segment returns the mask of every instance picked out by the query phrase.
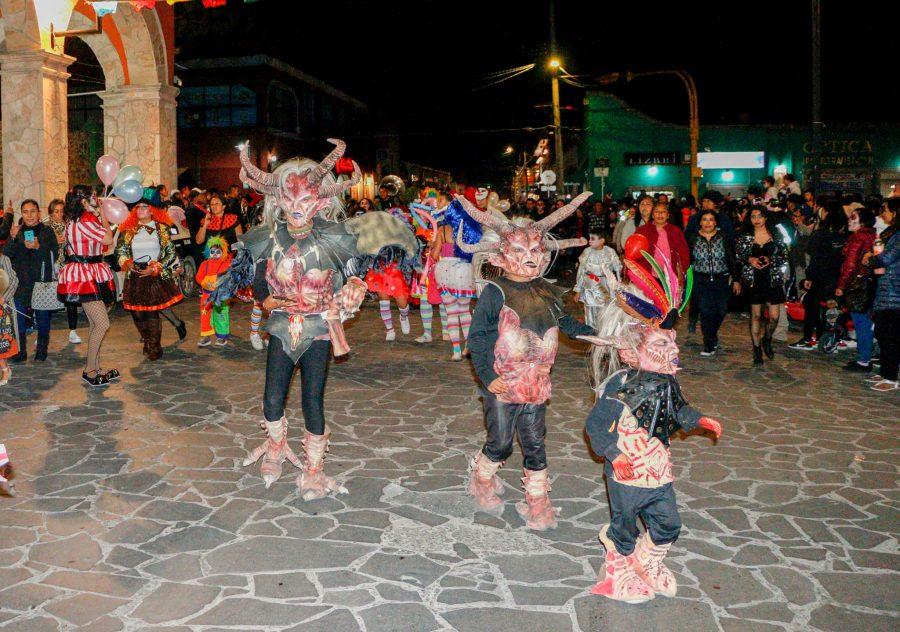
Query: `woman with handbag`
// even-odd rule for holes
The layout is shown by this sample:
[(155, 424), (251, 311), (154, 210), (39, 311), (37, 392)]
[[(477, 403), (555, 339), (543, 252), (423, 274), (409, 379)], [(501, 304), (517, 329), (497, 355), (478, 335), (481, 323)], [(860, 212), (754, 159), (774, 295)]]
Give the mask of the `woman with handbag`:
[(90, 187), (85, 185), (76, 185), (66, 198), (64, 217), (66, 224), (67, 260), (59, 274), (58, 294), (60, 299), (66, 302), (80, 303), (89, 321), (89, 335), (86, 365), (82, 374), (83, 381), (90, 387), (103, 387), (121, 376), (116, 369), (101, 370), (99, 357), (101, 345), (110, 325), (106, 305), (115, 302), (115, 293), (112, 271), (104, 261), (104, 250), (114, 242), (108, 221), (96, 206), (96, 199)]
[(844, 370), (855, 372), (867, 372), (871, 370), (871, 359), (873, 343), (873, 322), (869, 314), (874, 296), (874, 278), (870, 269), (862, 263), (863, 257), (866, 253), (871, 251), (877, 235), (874, 227), (876, 218), (874, 211), (868, 208), (861, 208), (856, 211), (859, 227), (851, 234), (843, 248), (843, 261), (835, 293), (839, 297), (843, 297), (851, 316), (856, 334), (857, 348), (857, 358), (846, 363)]
[(9, 240), (2, 251), (9, 258), (18, 281), (14, 297), (14, 305), (17, 312), (18, 342), (19, 352), (9, 360), (14, 363), (24, 362), (27, 358), (26, 333), (30, 320), (37, 330), (35, 361), (46, 361), (49, 343), (51, 312), (63, 307), (56, 298), (55, 289), (56, 285), (54, 264), (58, 249), (58, 244), (53, 230), (41, 222), (40, 209), (36, 201), (27, 198), (20, 206), (21, 220), (12, 227)]
[(132, 206), (131, 214), (119, 225), (119, 234), (116, 254), (120, 267), (126, 273), (122, 295), (123, 307), (130, 312), (144, 344), (143, 352), (153, 362), (162, 356), (160, 312), (184, 299), (175, 280), (174, 271), (177, 261), (174, 245), (169, 236), (170, 217), (163, 207), (159, 192), (156, 187), (145, 187), (142, 198)]

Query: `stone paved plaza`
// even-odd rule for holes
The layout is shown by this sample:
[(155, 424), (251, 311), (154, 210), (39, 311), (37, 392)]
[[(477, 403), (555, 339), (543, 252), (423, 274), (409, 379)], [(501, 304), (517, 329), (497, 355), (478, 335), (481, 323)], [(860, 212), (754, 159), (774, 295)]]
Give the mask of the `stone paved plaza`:
[[(582, 347), (563, 345), (554, 375), (554, 396), (548, 412), (548, 446), (555, 502), (563, 509), (559, 528), (543, 534), (528, 531), (512, 506), (520, 498), (521, 454), (517, 451), (500, 473), (508, 486), (502, 518), (475, 513), (464, 491), (466, 461), (484, 439), (480, 404), (469, 363), (449, 363), (446, 342), (419, 348), (410, 336), (388, 346), (376, 311), (368, 307), (347, 332), (355, 353), (331, 367), (326, 409), (334, 440), (328, 469), (349, 487), (350, 495), (306, 503), (297, 498), (293, 468), (267, 491), (252, 468), (239, 467), (246, 450), (262, 440), (260, 420), (264, 354), (252, 351), (246, 339), (247, 309), (235, 309), (236, 344), (225, 349), (196, 349), (193, 336), (177, 347), (173, 329), (164, 323), (165, 358), (156, 364), (143, 361), (130, 318), (118, 312), (106, 345), (106, 363), (122, 370), (123, 382), (101, 392), (88, 392), (79, 384), (80, 347), (63, 344), (65, 332), (55, 328), (50, 363), (16, 368), (12, 383), (0, 391), (0, 432), (18, 469), (18, 499), (0, 498), (0, 627), (12, 630), (300, 630), (307, 632), (456, 630), (498, 632), (633, 630), (756, 632), (771, 630), (898, 631), (900, 494), (897, 486), (899, 397), (874, 394), (838, 368), (843, 359), (786, 351), (760, 371), (750, 367), (745, 320), (728, 317), (722, 357), (700, 360), (697, 339), (682, 332), (684, 390), (694, 405), (724, 422), (725, 432), (718, 444), (702, 434), (672, 443), (684, 530), (669, 559), (680, 583), (679, 596), (635, 607), (618, 604), (588, 594), (603, 556), (596, 531), (609, 517), (600, 466), (587, 449), (582, 427), (591, 399)], [(196, 304), (192, 301), (177, 308), (196, 334)], [(301, 429), (299, 421), (289, 429), (296, 448)], [(292, 399), (291, 413), (299, 420), (299, 401)]]

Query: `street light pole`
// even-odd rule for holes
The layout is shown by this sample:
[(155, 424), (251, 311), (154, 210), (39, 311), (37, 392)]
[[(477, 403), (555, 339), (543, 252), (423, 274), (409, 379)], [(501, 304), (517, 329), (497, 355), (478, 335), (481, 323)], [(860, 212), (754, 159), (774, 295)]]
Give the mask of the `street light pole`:
[(690, 181), (691, 193), (696, 201), (699, 194), (699, 183), (702, 173), (698, 166), (699, 133), (700, 135), (698, 96), (696, 85), (693, 78), (688, 72), (681, 70), (666, 70), (636, 73), (628, 72), (623, 73), (611, 73), (598, 78), (597, 82), (602, 85), (610, 85), (622, 79), (629, 81), (639, 77), (664, 76), (677, 76), (683, 84), (687, 92), (689, 103), (689, 128), (690, 150)]
[(823, 125), (821, 113), (821, 11), (820, 0), (812, 0), (812, 136), (812, 189), (818, 195), (820, 182), (820, 160), (819, 155), (822, 138), (822, 131)]
[(554, 150), (556, 155), (557, 191), (564, 193), (564, 162), (560, 107), (559, 84), (558, 76), (561, 64), (557, 56), (554, 0), (549, 0), (550, 50), (551, 55), (550, 64), (551, 74), (552, 104), (554, 135)]

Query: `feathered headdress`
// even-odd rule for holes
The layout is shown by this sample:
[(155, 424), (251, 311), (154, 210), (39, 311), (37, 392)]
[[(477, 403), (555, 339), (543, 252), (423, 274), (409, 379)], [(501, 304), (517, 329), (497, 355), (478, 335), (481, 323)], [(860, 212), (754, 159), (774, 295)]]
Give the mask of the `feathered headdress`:
[(475, 217), (467, 212), (460, 200), (465, 198), (456, 198), (445, 208), (434, 214), (441, 225), (450, 225), (456, 235), (461, 234), (454, 245), (455, 256), (471, 262), (473, 252), (467, 249), (468, 246), (473, 246), (481, 241), (483, 233), (482, 223)]
[(626, 256), (624, 260), (629, 280), (642, 292), (645, 298), (640, 297), (621, 288), (616, 294), (618, 304), (625, 312), (647, 325), (668, 329), (673, 328), (678, 317), (689, 304), (693, 283), (693, 267), (689, 267), (682, 282), (680, 271), (674, 268), (669, 258), (658, 252), (656, 258), (644, 249), (639, 253), (649, 265), (652, 275), (634, 260)]

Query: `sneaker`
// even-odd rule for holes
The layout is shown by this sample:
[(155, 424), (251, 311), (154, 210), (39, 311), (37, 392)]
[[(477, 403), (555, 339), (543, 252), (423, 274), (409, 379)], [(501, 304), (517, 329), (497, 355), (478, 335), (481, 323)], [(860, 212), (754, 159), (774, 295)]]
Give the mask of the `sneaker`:
[(862, 364), (857, 361), (853, 360), (844, 365), (843, 370), (851, 372), (866, 372), (871, 370), (871, 363)]
[(74, 344), (78, 344), (82, 343), (82, 340), (78, 334), (76, 330), (71, 330), (68, 337), (69, 343)]
[(462, 361), (462, 357), (461, 353), (454, 352), (452, 355), (450, 360), (454, 362)]
[(82, 378), (86, 385), (93, 388), (97, 388), (109, 386), (110, 382), (108, 377), (104, 374), (98, 373), (93, 376), (95, 377), (89, 377), (86, 372), (82, 372)]
[(875, 391), (882, 392), (888, 392), (892, 391), (897, 390), (900, 386), (896, 380), (889, 380), (883, 379), (883, 380), (870, 386), (870, 389)]
[(416, 338), (415, 337), (415, 342), (420, 343), (431, 343), (432, 341), (432, 336), (429, 334), (423, 334)]
[(212, 341), (210, 337), (208, 336), (203, 336), (205, 337), (201, 337), (197, 344), (198, 347), (206, 347), (211, 345)]
[(877, 383), (885, 379), (878, 373), (874, 373), (869, 375), (865, 377), (865, 382), (872, 384)]
[(264, 346), (263, 341), (259, 333), (252, 333), (249, 338), (253, 349), (258, 351), (263, 350)]
[(405, 335), (410, 334), (410, 322), (408, 318), (400, 318), (400, 326), (401, 332)]
[(113, 368), (108, 370), (103, 373), (110, 382), (115, 382), (121, 380), (121, 375), (118, 370)]
[(789, 349), (799, 350), (810, 351), (816, 348), (815, 342), (810, 339), (804, 338), (794, 343), (789, 345)]
[(710, 357), (715, 355), (717, 351), (716, 352), (716, 348), (711, 350), (704, 350), (700, 352), (700, 356), (705, 357)]
[(851, 339), (841, 340), (840, 346), (843, 348), (853, 349), (857, 348), (857, 342)]
[(386, 335), (385, 340), (389, 342), (397, 340), (396, 339), (396, 334), (395, 330), (391, 329), (386, 332)]
[(217, 338), (215, 344), (215, 345), (219, 347), (223, 347), (227, 346), (228, 342), (228, 338)]

